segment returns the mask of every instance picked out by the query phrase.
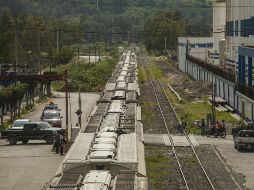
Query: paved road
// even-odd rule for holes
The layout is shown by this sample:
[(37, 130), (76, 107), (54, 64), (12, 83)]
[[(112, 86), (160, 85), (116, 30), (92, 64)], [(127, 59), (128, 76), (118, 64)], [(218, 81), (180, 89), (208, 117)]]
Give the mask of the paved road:
[(254, 152), (252, 151), (248, 151), (248, 150), (241, 152), (237, 151), (234, 147), (233, 139), (232, 135), (228, 135), (226, 139), (218, 138), (210, 138), (198, 136), (196, 136), (196, 140), (197, 140), (199, 144), (209, 144), (214, 145), (219, 152), (223, 157), (227, 164), (232, 168), (234, 172), (241, 174), (243, 174), (245, 177), (246, 182), (244, 184), (247, 188), (252, 189), (254, 189), (254, 182), (253, 178), (254, 174), (254, 166), (253, 162), (254, 158)]
[[(28, 143), (27, 145), (19, 144), (13, 146), (9, 145), (6, 141), (0, 139), (0, 190), (38, 190), (43, 188), (43, 187), (50, 179), (54, 175), (60, 164), (63, 159), (63, 157), (51, 152), (51, 146), (46, 144), (42, 141), (33, 141)], [(82, 96), (82, 102), (83, 108), (82, 120), (83, 125), (95, 104), (99, 96), (95, 94), (88, 93), (84, 93)], [(71, 93), (70, 98), (71, 102), (72, 114), (71, 120), (74, 127), (77, 121), (77, 117), (75, 113), (73, 113), (77, 110), (78, 100), (78, 93)], [(55, 97), (51, 100), (60, 105), (58, 106), (62, 109), (63, 119), (63, 126), (65, 129), (65, 101), (63, 93), (56, 93)], [(40, 118), (42, 110), (45, 104), (45, 103), (38, 106), (33, 112), (29, 113), (26, 117), (36, 121)]]

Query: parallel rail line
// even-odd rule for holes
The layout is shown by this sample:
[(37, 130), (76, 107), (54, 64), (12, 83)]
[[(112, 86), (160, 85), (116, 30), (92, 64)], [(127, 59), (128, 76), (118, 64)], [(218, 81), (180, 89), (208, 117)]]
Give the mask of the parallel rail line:
[[(152, 87), (152, 90), (159, 108), (162, 119), (167, 133), (172, 146), (171, 145), (171, 150), (176, 160), (179, 170), (180, 173), (184, 182), (184, 184), (187, 190), (191, 189), (189, 184), (187, 181), (183, 168), (176, 150), (172, 135), (172, 129), (176, 127), (176, 126), (181, 123), (177, 115), (173, 106), (167, 96), (164, 88), (161, 82), (158, 80), (153, 81), (152, 76), (149, 70), (146, 66), (147, 63), (146, 64), (144, 60), (141, 61), (149, 78), (149, 81)], [(214, 190), (215, 190), (215, 188), (213, 184), (203, 166), (194, 148), (193, 144), (190, 139), (187, 133), (184, 130), (184, 135), (186, 138), (190, 146), (191, 150), (199, 165), (205, 177), (209, 187)]]

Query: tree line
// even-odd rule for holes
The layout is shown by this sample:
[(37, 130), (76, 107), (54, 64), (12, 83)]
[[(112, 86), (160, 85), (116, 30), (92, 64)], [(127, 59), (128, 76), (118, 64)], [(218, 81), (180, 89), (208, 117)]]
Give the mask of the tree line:
[(20, 116), (21, 112), (21, 105), (22, 101), (24, 98), (25, 96), (26, 102), (26, 106), (27, 108), (32, 107), (34, 103), (34, 99), (33, 92), (35, 87), (35, 83), (30, 83), (26, 84), (24, 83), (20, 83), (15, 86), (11, 86), (4, 88), (0, 90), (0, 104), (1, 116), (0, 114), (1, 120), (1, 125), (3, 125), (3, 116), (6, 110), (9, 110), (10, 114), (11, 120), (17, 116)]
[[(44, 58), (46, 57), (48, 62), (49, 62), (49, 59), (62, 60), (68, 62), (72, 58), (73, 54), (73, 50), (67, 45), (76, 41), (80, 41), (80, 34), (79, 37), (74, 35), (70, 38), (68, 35), (61, 31), (57, 30), (57, 25), (53, 22), (48, 22), (41, 16), (36, 16), (28, 14), (16, 13), (7, 8), (0, 8), (0, 63), (13, 63), (16, 61), (15, 52), (17, 48), (18, 65), (22, 65), (26, 64), (32, 67), (39, 67), (38, 63), (40, 59), (43, 64), (50, 64), (50, 63), (43, 63)], [(59, 50), (58, 52), (57, 45), (57, 40), (59, 43)], [(60, 29), (62, 26), (60, 22), (59, 27)]]
[[(212, 23), (212, 0), (174, 0), (170, 1), (166, 0), (106, 0), (99, 0), (98, 7), (97, 6), (97, 0), (48, 0), (41, 1), (35, 0), (20, 0), (15, 2), (8, 0), (2, 0), (0, 3), (0, 7), (5, 7), (18, 13), (22, 13), (34, 15), (38, 15), (44, 19), (46, 23), (53, 24), (60, 24), (65, 28), (79, 30), (86, 32), (92, 32), (99, 31), (103, 33), (95, 36), (93, 34), (85, 33), (83, 35), (87, 43), (102, 39), (105, 40), (110, 40), (110, 36), (105, 33), (117, 32), (122, 33), (124, 32), (143, 31), (145, 24), (151, 16), (161, 11), (180, 12), (183, 17), (188, 21), (188, 31), (190, 35), (206, 35), (210, 30)], [(200, 28), (201, 24), (205, 27)], [(78, 35), (73, 33), (70, 35)]]
[(145, 37), (144, 43), (148, 51), (159, 52), (157, 53), (162, 54), (165, 49), (176, 49), (178, 41), (178, 37), (181, 36), (185, 36), (186, 34), (186, 19), (178, 12), (173, 12), (163, 11), (156, 14), (148, 20), (144, 27)]

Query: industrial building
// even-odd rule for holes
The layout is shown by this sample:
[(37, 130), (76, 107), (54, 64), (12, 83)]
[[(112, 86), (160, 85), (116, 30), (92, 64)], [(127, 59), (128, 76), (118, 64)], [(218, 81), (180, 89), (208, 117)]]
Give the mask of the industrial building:
[(253, 72), (254, 42), (254, 0), (215, 0), (213, 6), (213, 36), (205, 38), (197, 38), (179, 37), (178, 42), (178, 59), (179, 69), (193, 77), (195, 79), (216, 84), (216, 95), (222, 97), (233, 109), (247, 120), (254, 120), (254, 95), (253, 91), (254, 77)]

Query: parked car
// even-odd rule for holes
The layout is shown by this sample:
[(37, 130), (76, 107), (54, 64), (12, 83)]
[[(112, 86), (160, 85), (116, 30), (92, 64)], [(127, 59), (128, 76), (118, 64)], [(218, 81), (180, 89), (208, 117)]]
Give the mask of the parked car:
[(45, 110), (52, 110), (61, 111), (58, 107), (58, 105), (52, 102), (51, 102), (45, 106), (44, 109)]
[(1, 139), (7, 139), (11, 145), (15, 145), (18, 141), (22, 141), (25, 145), (29, 140), (45, 140), (47, 144), (52, 144), (56, 135), (58, 132), (63, 133), (66, 131), (63, 129), (52, 127), (49, 123), (45, 122), (30, 122), (23, 125), (25, 126), (21, 129), (14, 129), (10, 128), (6, 130), (1, 132)]
[(62, 118), (64, 117), (62, 117), (60, 112), (59, 111), (51, 110), (47, 110), (43, 111), (41, 118), (42, 121), (47, 122), (53, 126), (54, 127), (62, 127)]
[(234, 142), (235, 148), (239, 150), (239, 151), (243, 149), (241, 148), (249, 148), (254, 149), (254, 130), (252, 129), (242, 129), (244, 130), (239, 130), (236, 134), (235, 136), (234, 134)]
[(17, 121), (16, 119), (10, 127), (13, 129), (22, 129), (24, 125), (25, 124), (29, 122), (31, 122), (31, 120), (29, 119), (18, 119)]

